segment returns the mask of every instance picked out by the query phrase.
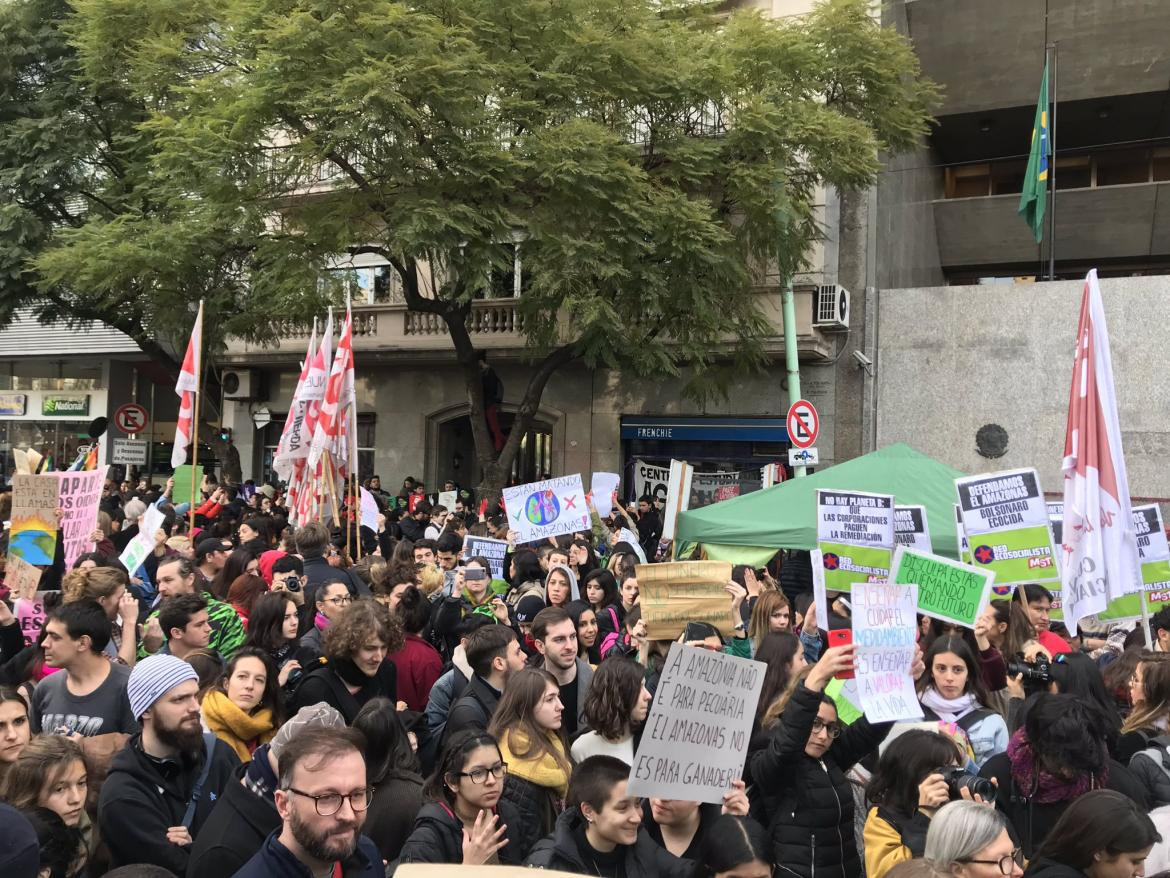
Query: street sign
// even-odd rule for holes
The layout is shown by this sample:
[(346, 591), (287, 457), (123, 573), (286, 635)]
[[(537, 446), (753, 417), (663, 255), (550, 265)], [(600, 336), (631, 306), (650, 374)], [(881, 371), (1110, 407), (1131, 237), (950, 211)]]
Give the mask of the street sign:
[(144, 430), (149, 422), (149, 417), (145, 408), (135, 403), (129, 403), (117, 408), (114, 417), (114, 425), (120, 431), (127, 434), (136, 434)]
[(272, 419), (270, 410), (266, 407), (261, 407), (251, 416), (255, 427), (258, 430), (262, 429), (270, 423)]
[(143, 466), (147, 465), (148, 449), (148, 442), (144, 440), (112, 439), (112, 446), (111, 463), (116, 465), (137, 466)]
[(817, 448), (814, 447), (810, 448), (789, 448), (789, 465), (794, 467), (797, 466), (812, 466), (819, 465), (819, 453)]
[(819, 431), (819, 416), (814, 406), (806, 400), (801, 399), (792, 403), (787, 415), (787, 427), (790, 443), (797, 448), (801, 449), (810, 448), (815, 444)]

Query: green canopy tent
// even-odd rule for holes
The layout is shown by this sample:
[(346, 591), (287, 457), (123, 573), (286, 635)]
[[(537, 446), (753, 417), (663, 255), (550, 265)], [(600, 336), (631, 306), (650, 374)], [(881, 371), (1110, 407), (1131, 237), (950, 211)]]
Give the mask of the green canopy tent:
[(901, 442), (802, 478), (791, 479), (773, 487), (680, 514), (675, 536), (677, 545), (703, 544), (709, 558), (760, 565), (780, 549), (815, 549), (817, 526), (816, 492), (819, 488), (893, 494), (898, 505), (925, 505), (931, 540), (935, 553), (957, 559), (958, 551), (954, 509), (957, 497), (953, 481), (964, 474), (921, 453)]

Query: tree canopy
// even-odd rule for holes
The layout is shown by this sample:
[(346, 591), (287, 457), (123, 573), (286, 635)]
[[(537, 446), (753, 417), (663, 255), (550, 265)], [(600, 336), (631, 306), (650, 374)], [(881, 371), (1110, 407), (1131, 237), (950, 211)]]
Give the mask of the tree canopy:
[[(767, 328), (753, 294), (769, 259), (791, 277), (820, 233), (815, 214), (818, 185), (864, 188), (875, 180), (882, 152), (905, 150), (926, 130), (934, 88), (922, 79), (908, 40), (875, 22), (869, 0), (828, 0), (807, 17), (774, 21), (750, 12), (722, 16), (714, 5), (652, 0), (129, 0), (15, 0), (0, 11), (0, 192), (14, 196), (0, 205), (0, 317), (30, 303), (44, 317), (93, 317), (120, 328), (157, 356), (188, 324), (187, 303), (207, 298), (211, 336), (271, 340), (277, 318), (310, 316), (334, 293), (321, 269), (344, 254), (377, 253), (398, 273), (408, 308), (443, 320), (467, 378), (473, 413), (483, 407), (467, 315), (493, 270), (511, 258), (501, 244), (519, 240), (527, 283), (519, 307), (533, 367), (516, 426), (532, 416), (549, 375), (569, 361), (619, 368), (632, 375), (684, 375), (691, 393), (718, 391), (732, 373), (761, 365)], [(482, 467), (495, 463), (482, 418), (471, 418)], [(509, 463), (524, 430), (514, 430), (499, 465)]]

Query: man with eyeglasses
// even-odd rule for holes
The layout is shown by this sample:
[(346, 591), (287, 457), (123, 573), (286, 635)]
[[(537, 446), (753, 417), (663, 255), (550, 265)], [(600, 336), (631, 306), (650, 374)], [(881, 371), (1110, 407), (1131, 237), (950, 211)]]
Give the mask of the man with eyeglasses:
[(261, 849), (236, 873), (236, 878), (258, 878), (318, 876), (343, 876), (347, 878), (381, 878), (386, 873), (377, 846), (361, 833), (373, 791), (367, 784), (363, 754), (364, 740), (352, 729), (311, 729), (300, 732), (284, 749), (280, 759), (278, 785), (273, 798), (283, 824), (269, 835)]

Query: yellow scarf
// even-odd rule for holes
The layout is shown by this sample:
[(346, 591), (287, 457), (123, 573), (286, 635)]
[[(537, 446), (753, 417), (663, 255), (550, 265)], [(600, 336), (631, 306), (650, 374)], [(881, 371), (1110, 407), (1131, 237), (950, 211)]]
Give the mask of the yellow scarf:
[(276, 731), (273, 713), (270, 708), (262, 708), (249, 715), (227, 698), (226, 694), (212, 689), (205, 696), (202, 704), (203, 718), (209, 730), (232, 748), (243, 763), (251, 762), (253, 749), (260, 744), (266, 743), (274, 737)]
[[(528, 738), (524, 732), (517, 730), (504, 732), (499, 743), (502, 760), (508, 764), (507, 771), (537, 785), (556, 790), (558, 797), (564, 798), (567, 793), (569, 778), (568, 773), (551, 754), (546, 752), (537, 758), (531, 757), (522, 758), (515, 755), (510, 745), (514, 743), (517, 749), (523, 752), (527, 750)], [(549, 733), (547, 736), (549, 745), (567, 762), (563, 744), (557, 735)]]

